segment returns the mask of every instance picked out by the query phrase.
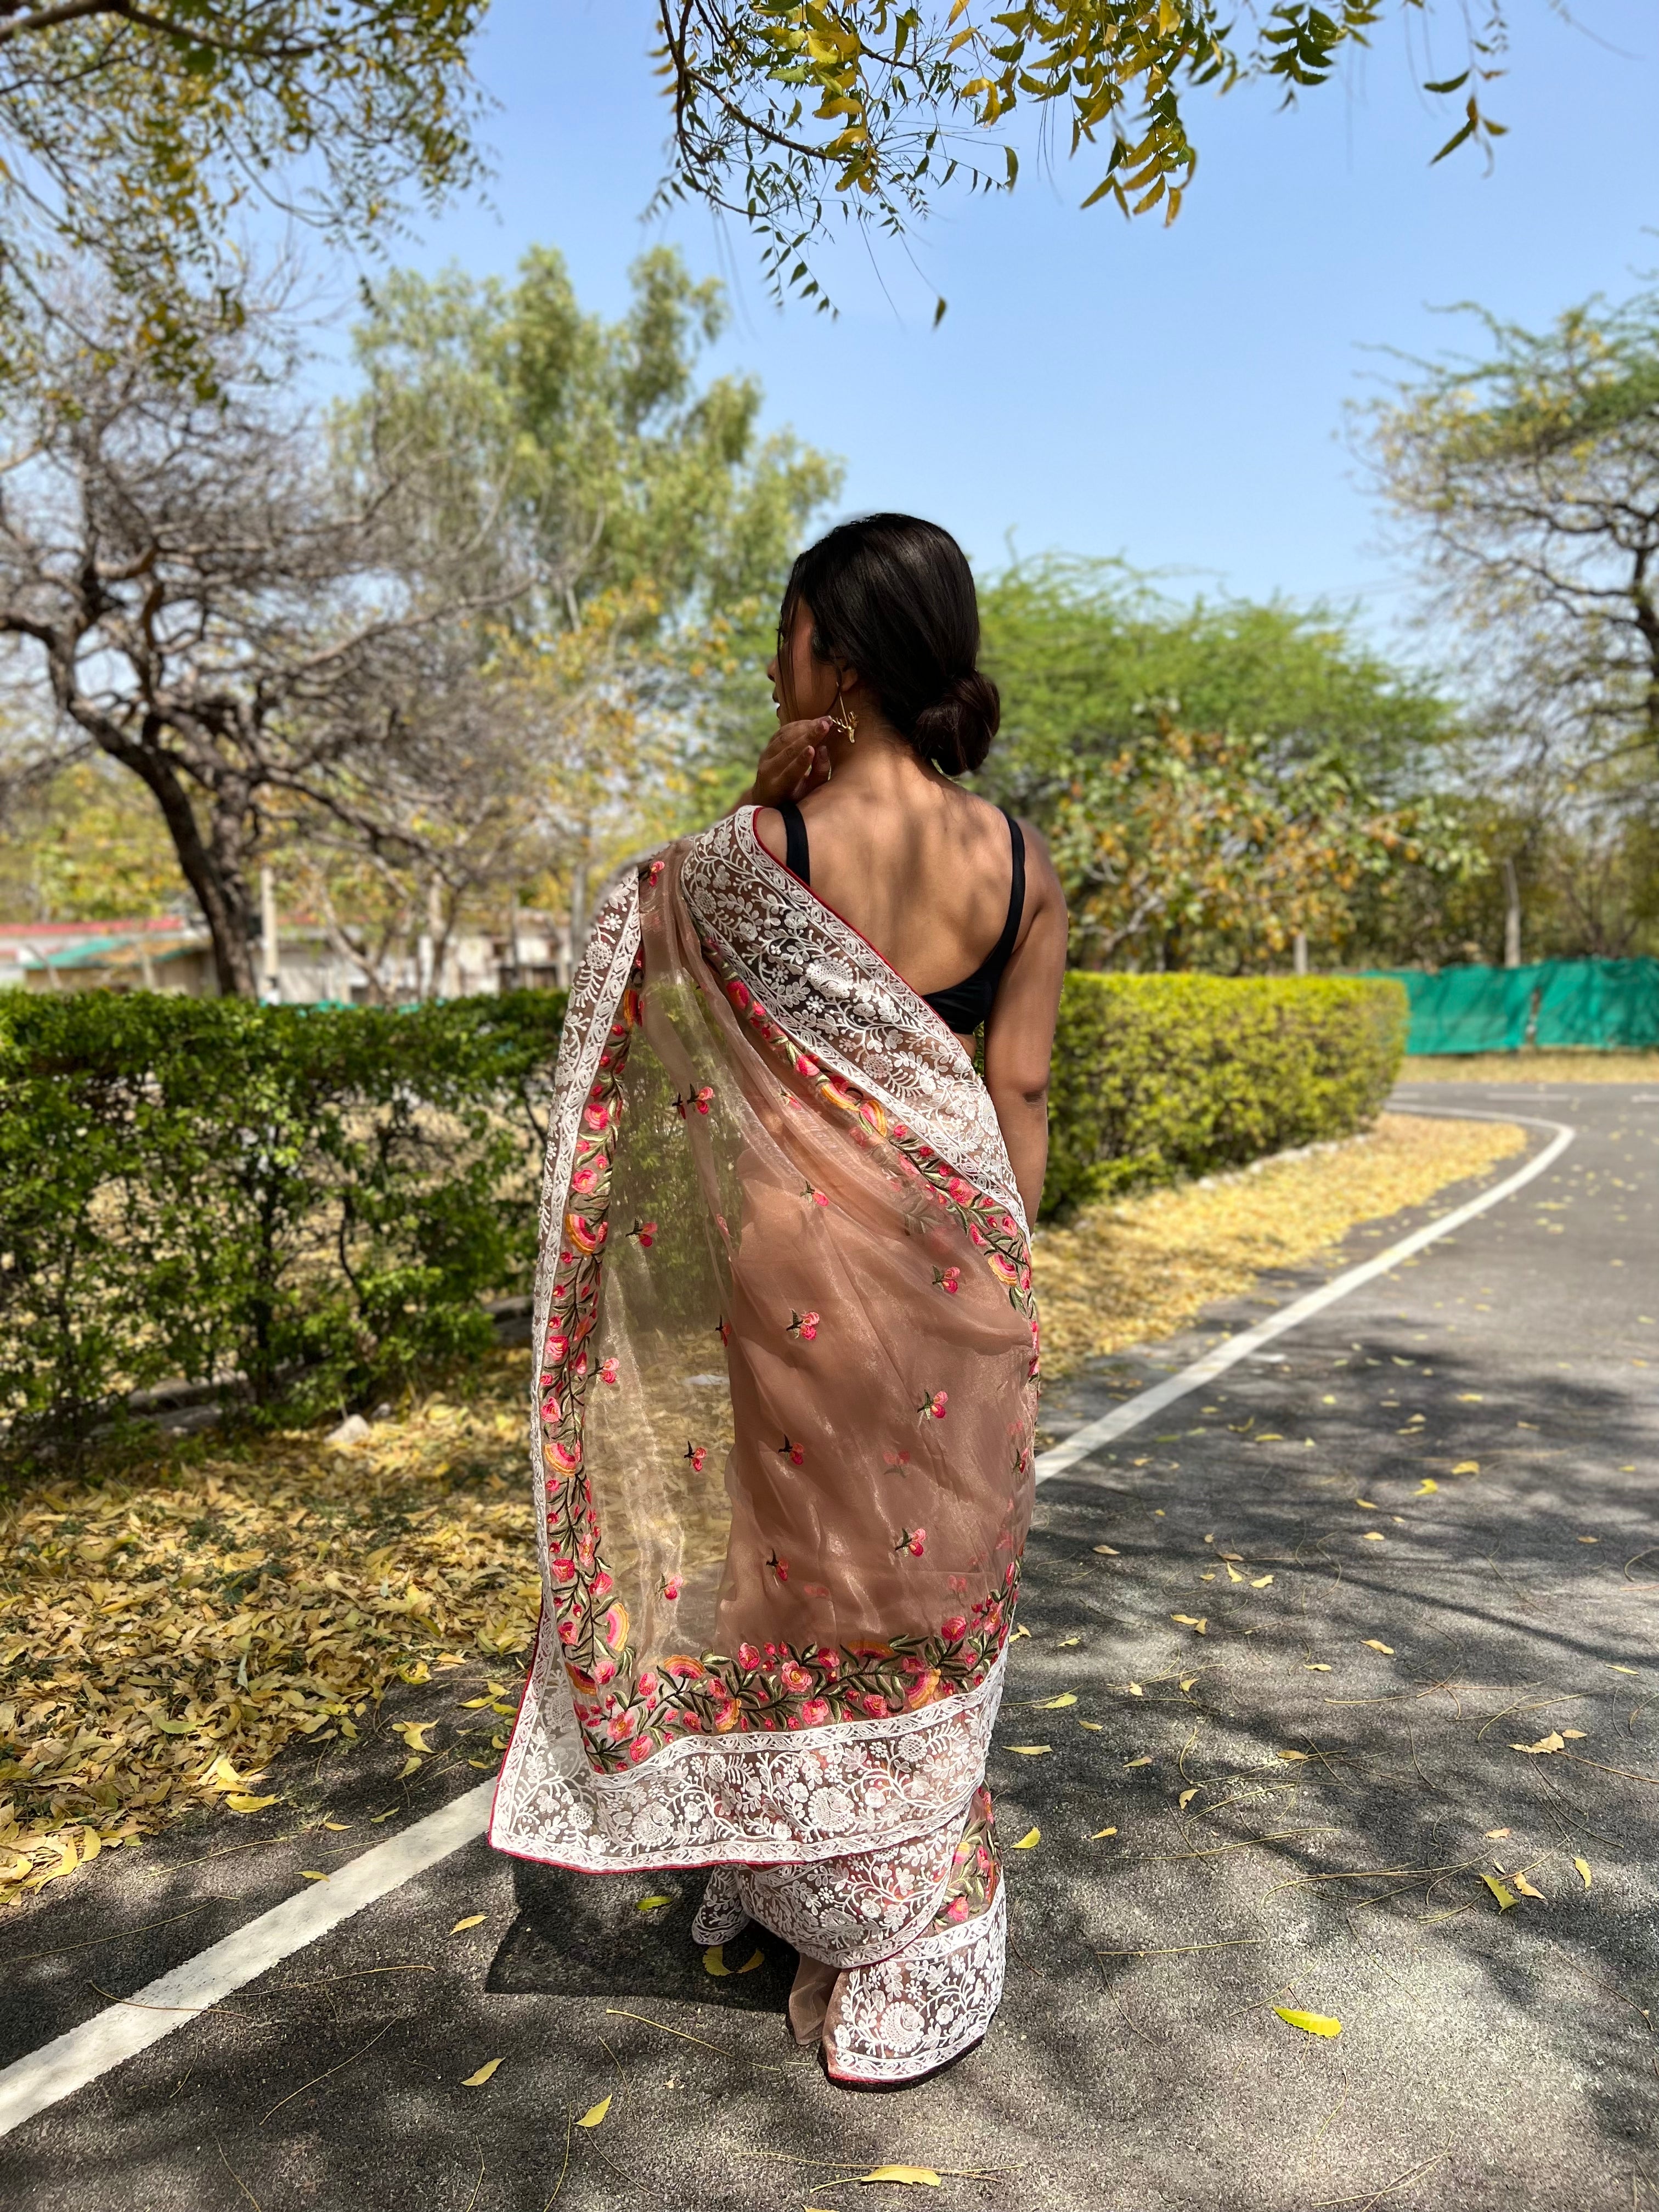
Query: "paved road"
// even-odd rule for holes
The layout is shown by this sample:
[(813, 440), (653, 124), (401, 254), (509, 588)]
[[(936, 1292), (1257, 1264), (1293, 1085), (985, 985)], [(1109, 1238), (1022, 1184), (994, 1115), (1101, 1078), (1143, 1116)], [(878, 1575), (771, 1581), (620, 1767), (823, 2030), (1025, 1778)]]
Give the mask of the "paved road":
[[(1577, 1141), (1532, 1186), (1039, 1492), (1023, 1620), (992, 1776), (1005, 1844), (1037, 1826), (1041, 1844), (1009, 1855), (1013, 1941), (1008, 1999), (988, 2044), (941, 2080), (902, 2094), (848, 2094), (787, 2048), (777, 2014), (788, 1961), (711, 1983), (686, 1937), (696, 1881), (569, 1883), (467, 1846), (168, 2038), (0, 2140), (0, 2201), (9, 2212), (540, 2212), (555, 2191), (570, 2209), (846, 2207), (867, 2201), (856, 2172), (890, 2160), (953, 2169), (928, 2203), (1015, 2212), (1285, 2212), (1340, 2204), (1565, 2212), (1659, 2204), (1659, 1954), (1652, 1833), (1659, 1798), (1659, 1550), (1652, 1480), (1659, 1437), (1659, 1091), (1503, 1091), (1433, 1085), (1404, 1102), (1534, 1114), (1575, 1123)], [(349, 1766), (295, 1763), (283, 1777), (300, 1808), (348, 1824), (283, 1840), (296, 1818), (198, 1826), (111, 1860), (5, 1927), (0, 1944), (0, 2065), (122, 1996), (478, 1778), (459, 1739), (406, 1796), (392, 1784), (404, 1747), (389, 1735)], [(1059, 1437), (1265, 1310), (1245, 1300), (1144, 1359), (1118, 1361), (1045, 1401), (1045, 1426)], [(398, 1711), (428, 1717), (477, 1692), (471, 1678), (409, 1693)], [(1340, 2039), (1312, 2039), (1279, 2020), (1276, 2003), (1341, 2018)], [(1351, 1239), (1349, 1265), (1423, 1217)], [(611, 2093), (609, 2116), (588, 2132), (568, 2123)], [(1258, 1286), (1283, 1300), (1318, 1274)], [(1483, 1871), (1519, 1899), (1500, 1911)]]

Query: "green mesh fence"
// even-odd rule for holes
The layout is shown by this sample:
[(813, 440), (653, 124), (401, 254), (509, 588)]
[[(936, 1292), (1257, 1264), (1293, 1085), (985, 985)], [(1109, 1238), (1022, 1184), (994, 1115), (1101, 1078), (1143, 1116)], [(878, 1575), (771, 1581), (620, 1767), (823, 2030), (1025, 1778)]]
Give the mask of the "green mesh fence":
[(1474, 966), (1449, 968), (1433, 975), (1417, 971), (1382, 971), (1405, 985), (1410, 1002), (1408, 1053), (1448, 1054), (1568, 1047), (1659, 1047), (1659, 959), (1540, 962), (1512, 969)]

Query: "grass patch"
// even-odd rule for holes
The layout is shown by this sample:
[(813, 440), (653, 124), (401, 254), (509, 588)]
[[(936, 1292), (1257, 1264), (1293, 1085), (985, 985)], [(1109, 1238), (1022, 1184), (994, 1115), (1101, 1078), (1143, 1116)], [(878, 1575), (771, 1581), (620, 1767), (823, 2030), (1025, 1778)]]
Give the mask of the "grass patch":
[(1431, 1081), (1537, 1083), (1659, 1083), (1659, 1051), (1588, 1048), (1406, 1057), (1401, 1064), (1399, 1079), (1401, 1082)]

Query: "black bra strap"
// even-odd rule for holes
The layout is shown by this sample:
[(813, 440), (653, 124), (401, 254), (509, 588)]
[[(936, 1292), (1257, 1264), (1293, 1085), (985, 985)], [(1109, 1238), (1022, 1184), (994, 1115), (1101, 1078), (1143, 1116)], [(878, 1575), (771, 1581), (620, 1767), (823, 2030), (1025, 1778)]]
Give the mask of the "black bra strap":
[(988, 964), (999, 977), (1012, 953), (1023, 916), (1025, 887), (1025, 853), (1023, 835), (1016, 817), (1006, 809), (1002, 809), (1011, 833), (1012, 859), (1010, 904), (1002, 933)]
[(810, 857), (807, 831), (799, 807), (794, 800), (786, 799), (779, 802), (777, 810), (784, 821), (786, 834), (786, 866), (804, 883), (810, 884)]

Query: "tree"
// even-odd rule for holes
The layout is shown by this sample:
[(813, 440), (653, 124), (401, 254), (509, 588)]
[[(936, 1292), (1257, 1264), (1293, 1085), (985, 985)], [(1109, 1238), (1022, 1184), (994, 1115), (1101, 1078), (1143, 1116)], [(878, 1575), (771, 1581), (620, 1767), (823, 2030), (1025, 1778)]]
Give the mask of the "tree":
[(1413, 363), (1414, 374), (1370, 410), (1368, 438), (1382, 490), (1439, 586), (1434, 611), (1464, 623), (1474, 634), (1469, 670), (1494, 710), (1493, 722), (1539, 741), (1570, 771), (1590, 775), (1635, 767), (1648, 789), (1659, 774), (1659, 294), (1648, 293), (1615, 308), (1596, 300), (1564, 313), (1551, 330), (1536, 334), (1475, 309), (1488, 340), (1483, 356)]
[(1017, 564), (988, 581), (981, 592), (985, 665), (1003, 689), (1005, 720), (985, 778), (997, 795), (1041, 817), (1054, 796), (1068, 789), (1079, 759), (1109, 756), (1153, 738), (1159, 713), (1189, 729), (1245, 732), (1266, 740), (1267, 757), (1285, 769), (1334, 753), (1365, 787), (1383, 793), (1415, 792), (1458, 733), (1456, 714), (1425, 678), (1388, 663), (1355, 635), (1351, 622), (1328, 608), (1297, 609), (1280, 602), (1175, 602), (1125, 564), (1050, 558)]
[(56, 353), (13, 407), (9, 448), (0, 453), (0, 635), (12, 641), (15, 684), (43, 702), (47, 723), (32, 764), (37, 775), (94, 748), (139, 781), (154, 800), (210, 933), (220, 990), (252, 996), (256, 907), (251, 867), (263, 848), (307, 814), (340, 826), (368, 851), (420, 848), (426, 840), (410, 794), (453, 788), (468, 776), (457, 728), (488, 729), (470, 624), (499, 601), (502, 584), (478, 591), (471, 544), (462, 538), (412, 564), (391, 517), (407, 485), (389, 451), (385, 474), (348, 500), (321, 465), (317, 443), (273, 401), (270, 368), (247, 342), (222, 346), (214, 363), (217, 398), (205, 401), (162, 373), (142, 337), (124, 346), (107, 321), (94, 343), (81, 343), (59, 325)]
[(758, 683), (788, 562), (811, 519), (839, 488), (840, 465), (787, 434), (761, 434), (761, 387), (747, 376), (698, 377), (701, 353), (724, 329), (727, 309), (719, 284), (693, 282), (675, 252), (653, 249), (635, 264), (631, 307), (614, 323), (581, 310), (561, 254), (542, 247), (524, 257), (514, 284), (476, 281), (453, 270), (432, 281), (403, 271), (378, 290), (355, 339), (365, 387), (335, 418), (336, 444), (347, 471), (374, 479), (383, 447), (422, 458), (402, 527), (410, 544), (464, 538), (529, 584), (503, 612), (504, 638), (489, 647), (498, 675), (520, 687), (548, 735), (539, 797), (544, 834), (530, 877), (568, 902), (578, 937), (599, 876), (619, 854), (680, 827), (720, 778), (738, 740), (751, 743)]
[(834, 216), (895, 235), (910, 228), (954, 180), (979, 190), (1012, 188), (1018, 169), (1011, 123), (1027, 103), (1092, 160), (1087, 205), (1109, 198), (1127, 216), (1160, 208), (1173, 221), (1197, 164), (1182, 100), (1188, 90), (1261, 82), (1294, 97), (1330, 80), (1346, 46), (1364, 45), (1387, 13), (1415, 23), (1449, 15), (1462, 63), (1423, 88), (1457, 108), (1458, 123), (1433, 159), (1503, 134), (1480, 106), (1484, 86), (1501, 71), (1505, 31), (1503, 0), (1492, 0), (1478, 32), (1465, 14), (1422, 0), (1289, 1), (1240, 16), (1207, 0), (964, 0), (928, 7), (893, 0), (659, 0), (662, 61), (674, 104), (674, 164), (665, 194), (702, 197), (738, 215), (757, 231), (775, 289), (822, 297), (811, 249), (830, 233)]
[(332, 239), (362, 243), (378, 234), (407, 189), (434, 204), (477, 176), (479, 164), (470, 138), (479, 102), (467, 76), (467, 55), (485, 0), (12, 0), (0, 22), (0, 374), (15, 373), (29, 356), (33, 307), (62, 307), (50, 273), (55, 265), (89, 257), (124, 306), (130, 331), (174, 373), (211, 380), (214, 337), (238, 319), (245, 272), (229, 228), (237, 210), (261, 197)]

